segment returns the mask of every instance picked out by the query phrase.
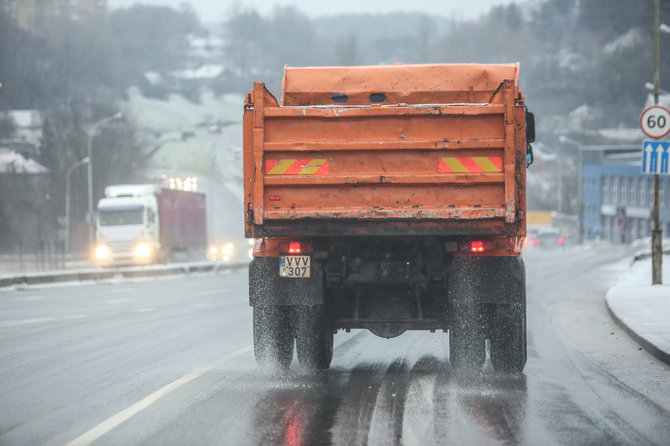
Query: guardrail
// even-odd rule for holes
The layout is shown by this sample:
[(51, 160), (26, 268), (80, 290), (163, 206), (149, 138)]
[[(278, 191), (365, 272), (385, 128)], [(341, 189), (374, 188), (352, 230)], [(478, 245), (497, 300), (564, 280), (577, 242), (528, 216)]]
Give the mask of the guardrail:
[(237, 262), (225, 263), (209, 262), (197, 262), (162, 265), (112, 268), (95, 268), (75, 270), (63, 270), (59, 271), (0, 276), (0, 288), (18, 285), (25, 285), (48, 284), (68, 282), (96, 281), (112, 279), (119, 277), (126, 278), (161, 276), (202, 272), (231, 270), (244, 268), (248, 267), (248, 262)]

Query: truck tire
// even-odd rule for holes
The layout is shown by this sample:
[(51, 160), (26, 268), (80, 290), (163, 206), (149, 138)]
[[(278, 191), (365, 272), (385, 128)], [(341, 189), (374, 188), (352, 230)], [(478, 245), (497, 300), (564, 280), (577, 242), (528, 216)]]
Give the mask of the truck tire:
[(521, 373), (525, 365), (527, 358), (526, 333), (526, 309), (525, 304), (500, 304), (496, 305), (493, 313), (493, 324), (491, 332), (491, 361), (496, 371), (502, 373), (512, 373), (517, 374)]
[(292, 360), (294, 339), (290, 315), (290, 308), (283, 306), (253, 306), (253, 330), (254, 352), (257, 363), (263, 368), (279, 368), (283, 369), (288, 368)]
[(296, 338), (297, 356), (299, 361), (302, 366), (310, 370), (325, 369), (329, 368), (333, 355), (333, 341), (334, 343), (333, 331), (327, 319), (325, 309), (323, 305), (305, 306), (297, 306), (296, 317)]
[(452, 305), (451, 318), (452, 323), (449, 331), (450, 361), (453, 369), (459, 372), (470, 373), (480, 371), (485, 361), (486, 353), (485, 339), (482, 321), (481, 312), (478, 305), (475, 305), (471, 302), (460, 302)]
[(448, 306), (450, 361), (455, 371), (468, 373), (480, 371), (485, 361), (486, 353), (485, 336), (482, 309), (482, 259), (466, 257), (455, 257), (449, 265)]

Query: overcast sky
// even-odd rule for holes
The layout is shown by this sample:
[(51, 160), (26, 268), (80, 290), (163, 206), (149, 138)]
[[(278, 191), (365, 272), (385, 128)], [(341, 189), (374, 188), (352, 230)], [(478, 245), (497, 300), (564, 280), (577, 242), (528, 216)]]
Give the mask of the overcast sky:
[[(324, 1), (312, 0), (191, 0), (185, 2), (191, 4), (205, 23), (221, 21), (225, 11), (229, 9), (236, 3), (242, 6), (253, 7), (262, 14), (270, 13), (274, 4), (287, 5), (295, 5), (303, 12), (312, 17), (321, 15), (351, 13), (382, 13), (396, 11), (416, 11), (461, 19), (474, 19), (487, 12), (491, 6), (513, 3), (514, 0), (381, 0), (328, 0)], [(129, 6), (134, 3), (140, 3), (156, 5), (161, 4), (176, 7), (184, 0), (108, 0), (109, 7), (113, 8)], [(522, 0), (525, 2), (534, 0)]]

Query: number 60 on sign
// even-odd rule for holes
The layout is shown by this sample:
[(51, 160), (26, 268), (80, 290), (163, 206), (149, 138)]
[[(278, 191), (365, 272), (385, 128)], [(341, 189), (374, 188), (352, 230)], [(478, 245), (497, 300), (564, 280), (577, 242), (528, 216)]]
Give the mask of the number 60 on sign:
[(664, 137), (670, 134), (670, 110), (662, 106), (656, 105), (644, 109), (640, 118), (640, 126), (644, 134), (650, 138), (659, 139)]

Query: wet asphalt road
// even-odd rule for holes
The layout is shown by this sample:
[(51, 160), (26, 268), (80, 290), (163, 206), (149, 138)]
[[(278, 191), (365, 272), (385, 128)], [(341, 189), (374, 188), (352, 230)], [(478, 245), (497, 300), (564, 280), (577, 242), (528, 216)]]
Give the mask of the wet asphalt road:
[(527, 254), (529, 359), (522, 377), (495, 376), (487, 364), (481, 376), (457, 376), (449, 366), (446, 334), (413, 332), (388, 341), (361, 331), (336, 334), (334, 360), (330, 370), (310, 375), (295, 365), (285, 374), (262, 373), (255, 367), (251, 345), (251, 311), (247, 305), (246, 272), (23, 290), (0, 291), (0, 445), (203, 445), (332, 444), (345, 445), (508, 444), (551, 445), (670, 444), (670, 368), (645, 353), (610, 321), (603, 303), (604, 291), (625, 268), (626, 251), (605, 248), (597, 250), (545, 252)]

